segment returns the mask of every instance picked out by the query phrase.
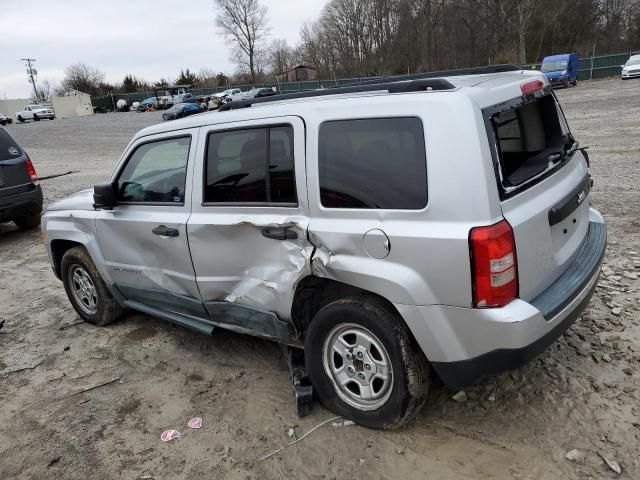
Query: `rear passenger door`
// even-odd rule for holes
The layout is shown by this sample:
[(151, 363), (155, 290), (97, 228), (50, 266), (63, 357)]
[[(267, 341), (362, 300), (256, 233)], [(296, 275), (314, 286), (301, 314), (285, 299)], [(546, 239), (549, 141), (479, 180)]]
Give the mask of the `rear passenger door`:
[(207, 318), (196, 283), (188, 245), (186, 226), (191, 210), (190, 186), (192, 182), (193, 163), (197, 140), (197, 128), (174, 132), (171, 136), (159, 135), (144, 138), (131, 145), (111, 180), (117, 184), (118, 204), (111, 210), (98, 210), (96, 221), (99, 241), (107, 269), (115, 285), (127, 300), (167, 311)]
[(304, 124), (299, 117), (280, 117), (201, 128), (194, 185), (192, 215), (188, 224), (189, 242), (198, 284), (204, 303), (214, 322), (234, 330), (282, 340), (288, 336), (288, 321), (297, 279), (309, 274), (309, 259), (312, 249), (307, 239), (308, 211), (305, 172)]

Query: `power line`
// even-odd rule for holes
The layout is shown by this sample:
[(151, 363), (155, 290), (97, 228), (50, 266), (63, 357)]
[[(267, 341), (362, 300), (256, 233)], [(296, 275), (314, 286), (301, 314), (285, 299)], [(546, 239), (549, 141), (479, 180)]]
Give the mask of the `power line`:
[(38, 75), (36, 70), (32, 68), (32, 62), (33, 64), (37, 59), (30, 58), (22, 58), (21, 60), (25, 62), (28, 69), (28, 74), (31, 84), (32, 82), (36, 102), (40, 101), (40, 96), (39, 96), (34, 75)]

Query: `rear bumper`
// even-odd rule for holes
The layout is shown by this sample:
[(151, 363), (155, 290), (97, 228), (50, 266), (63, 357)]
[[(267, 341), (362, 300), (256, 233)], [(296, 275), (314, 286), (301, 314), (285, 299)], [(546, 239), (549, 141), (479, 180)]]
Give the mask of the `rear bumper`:
[(29, 214), (42, 212), (43, 198), (42, 191), (40, 185), (37, 185), (36, 188), (30, 191), (5, 197), (0, 197), (0, 221), (10, 221), (16, 218), (22, 217)]
[(432, 365), (445, 384), (451, 388), (459, 388), (473, 383), (486, 375), (500, 373), (522, 366), (542, 352), (560, 336), (585, 309), (596, 288), (601, 264), (606, 248), (606, 227), (594, 210), (592, 217), (597, 217), (601, 221), (591, 221), (588, 233), (572, 266), (542, 294), (531, 302), (516, 299), (503, 308), (491, 309), (476, 309), (445, 306), (409, 307), (398, 306), (401, 314), (406, 315), (409, 325)]

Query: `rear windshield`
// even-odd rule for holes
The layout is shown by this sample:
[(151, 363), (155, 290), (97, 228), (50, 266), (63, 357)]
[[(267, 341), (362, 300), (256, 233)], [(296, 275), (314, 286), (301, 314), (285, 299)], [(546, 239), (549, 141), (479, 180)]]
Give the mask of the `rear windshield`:
[(0, 128), (0, 161), (5, 160), (13, 159), (18, 157), (22, 155), (22, 151), (16, 142), (12, 138), (4, 129)]
[(535, 100), (493, 115), (491, 119), (499, 163), (502, 185), (508, 191), (523, 188), (529, 181), (542, 175), (567, 159), (577, 145), (572, 137), (562, 114), (553, 96), (549, 94)]

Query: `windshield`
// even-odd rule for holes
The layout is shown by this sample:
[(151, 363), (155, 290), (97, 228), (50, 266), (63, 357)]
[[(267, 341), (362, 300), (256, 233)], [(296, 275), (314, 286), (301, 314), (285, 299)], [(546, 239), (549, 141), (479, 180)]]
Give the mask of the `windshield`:
[(631, 59), (626, 62), (625, 66), (629, 66), (640, 65), (640, 58), (636, 59)]
[(544, 72), (550, 72), (564, 70), (567, 68), (567, 61), (565, 60), (561, 60), (563, 61), (557, 60), (559, 61), (551, 61), (545, 62), (542, 64), (541, 71)]

